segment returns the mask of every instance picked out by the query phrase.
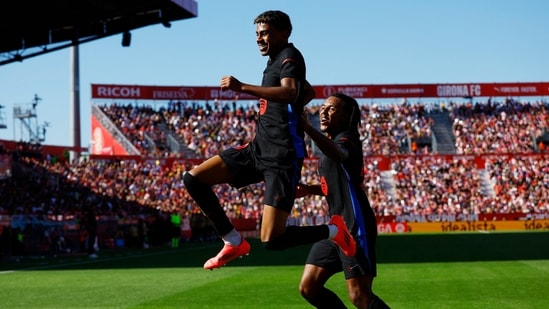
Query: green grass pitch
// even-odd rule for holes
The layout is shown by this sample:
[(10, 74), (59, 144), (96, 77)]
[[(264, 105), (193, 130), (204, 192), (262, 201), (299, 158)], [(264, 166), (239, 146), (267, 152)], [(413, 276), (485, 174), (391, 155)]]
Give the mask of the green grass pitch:
[[(237, 308), (310, 308), (297, 290), (308, 246), (277, 252), (266, 252), (257, 239), (251, 239), (252, 253), (219, 270), (207, 271), (202, 269), (203, 262), (221, 248), (221, 242), (185, 243), (178, 249), (167, 248), (134, 250), (126, 249), (101, 250), (99, 259), (91, 260), (84, 256), (23, 258), (19, 261), (5, 259), (0, 261), (0, 308)], [(380, 235), (378, 243), (379, 275), (374, 284), (374, 290), (394, 309), (405, 308), (418, 309), (437, 308), (465, 309), (549, 308), (549, 232), (479, 234), (475, 233), (396, 235)], [(328, 286), (342, 298), (349, 308), (354, 308), (348, 300), (343, 275), (339, 273), (328, 282)]]

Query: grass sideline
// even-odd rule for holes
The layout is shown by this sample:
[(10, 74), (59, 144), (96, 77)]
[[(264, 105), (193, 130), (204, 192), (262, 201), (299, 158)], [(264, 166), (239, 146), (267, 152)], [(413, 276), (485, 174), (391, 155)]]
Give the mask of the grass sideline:
[[(277, 252), (265, 251), (257, 239), (250, 239), (253, 248), (250, 256), (235, 261), (220, 270), (206, 271), (202, 269), (202, 263), (220, 249), (221, 242), (183, 244), (180, 249), (102, 250), (99, 259), (90, 260), (85, 256), (32, 258), (24, 258), (18, 262), (11, 260), (0, 260), (1, 308), (255, 308), (310, 308), (298, 293), (297, 288), (309, 246)], [(404, 308), (468, 308), (545, 308), (549, 302), (549, 232), (497, 233), (469, 233), (380, 235), (378, 245), (379, 275), (373, 288), (393, 309)], [(336, 292), (350, 308), (343, 277), (339, 273), (328, 282), (328, 286)]]

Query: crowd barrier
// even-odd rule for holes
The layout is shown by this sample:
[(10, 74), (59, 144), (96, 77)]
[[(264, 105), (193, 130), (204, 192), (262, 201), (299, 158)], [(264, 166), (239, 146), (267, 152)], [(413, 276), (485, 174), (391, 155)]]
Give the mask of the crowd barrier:
[[(446, 233), (461, 232), (475, 232), (479, 233), (506, 232), (549, 231), (549, 218), (547, 214), (532, 215), (512, 214), (503, 215), (499, 214), (491, 216), (483, 216), (478, 220), (456, 220), (452, 217), (447, 217), (440, 221), (432, 221), (428, 219), (439, 219), (444, 217), (412, 217), (407, 216), (408, 221), (395, 217), (390, 220), (383, 217), (377, 219), (378, 234)], [(50, 225), (43, 222), (33, 225), (31, 230), (25, 229), (25, 234), (18, 238), (13, 229), (8, 216), (2, 216), (0, 222), (1, 255), (38, 255), (46, 255), (52, 253), (51, 243), (44, 239), (44, 232)], [(129, 222), (118, 222), (114, 220), (99, 220), (98, 225), (98, 245), (103, 248), (113, 248), (124, 247), (124, 245), (116, 245), (116, 240), (121, 240), (119, 233), (126, 230)], [(82, 249), (82, 243), (80, 227), (72, 222), (55, 222), (64, 237), (64, 243), (68, 253), (86, 253)], [(234, 219), (233, 222), (236, 228), (246, 237), (259, 237), (259, 223), (257, 219)], [(188, 231), (182, 231), (181, 238), (190, 242), (190, 235), (202, 234), (201, 240), (218, 238), (214, 231), (199, 228)], [(293, 217), (291, 223), (301, 222), (299, 218)]]

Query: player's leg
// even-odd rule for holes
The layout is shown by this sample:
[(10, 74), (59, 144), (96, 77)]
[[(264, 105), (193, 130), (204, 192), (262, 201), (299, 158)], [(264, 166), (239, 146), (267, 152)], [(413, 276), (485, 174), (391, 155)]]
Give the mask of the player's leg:
[(286, 224), (289, 213), (284, 210), (279, 209), (269, 205), (264, 205), (263, 210), (261, 225), (260, 237), (263, 242), (267, 242), (281, 235), (285, 232), (286, 228)]
[(234, 227), (221, 206), (218, 198), (212, 189), (214, 184), (229, 183), (232, 181), (232, 173), (219, 154), (207, 160), (184, 175), (184, 183), (187, 190), (204, 213), (213, 223), (214, 227), (224, 242), (224, 246), (220, 252), (214, 257), (205, 262), (204, 268), (210, 270), (221, 267), (236, 258), (249, 254), (250, 248), (249, 244)]
[(329, 278), (342, 270), (342, 266), (336, 245), (332, 241), (326, 240), (314, 243), (308, 255), (300, 283), (299, 288), (300, 293), (309, 303), (317, 308), (346, 308), (340, 298), (332, 291), (326, 288), (325, 285)]
[(376, 253), (375, 247), (377, 235), (374, 224), (369, 226), (365, 239), (365, 249), (361, 244), (357, 244), (356, 256), (348, 257), (342, 254), (340, 256), (343, 265), (343, 269), (345, 276), (348, 293), (350, 300), (356, 308), (373, 309), (387, 309), (389, 308), (378, 296), (373, 293), (372, 285), (377, 274)]
[(209, 186), (212, 186), (216, 184), (229, 183), (232, 179), (232, 175), (227, 165), (223, 160), (220, 155), (215, 155), (198, 165), (194, 167), (188, 172), (200, 181)]
[(204, 213), (212, 222), (215, 228), (220, 235), (224, 235), (230, 232), (234, 228), (220, 204), (217, 196), (212, 189), (213, 185), (230, 182), (233, 177), (227, 166), (220, 156), (217, 155), (205, 161), (185, 174), (183, 180), (186, 188), (188, 192)]
[(299, 290), (302, 297), (308, 301), (312, 305), (317, 308), (329, 308), (331, 309), (346, 308), (346, 307), (339, 297), (332, 291), (326, 288), (325, 284), (329, 278), (333, 275), (333, 272), (321, 267), (306, 263), (299, 286)]
[(376, 295), (372, 291), (373, 277), (365, 275), (357, 277), (351, 278), (346, 280), (349, 297), (351, 301), (356, 308), (373, 309), (389, 309), (388, 305)]
[(363, 275), (363, 276), (351, 278), (346, 280), (346, 283), (350, 300), (354, 304), (356, 308), (368, 308), (368, 304), (372, 301), (373, 297), (372, 288), (371, 290), (373, 278), (368, 276)]

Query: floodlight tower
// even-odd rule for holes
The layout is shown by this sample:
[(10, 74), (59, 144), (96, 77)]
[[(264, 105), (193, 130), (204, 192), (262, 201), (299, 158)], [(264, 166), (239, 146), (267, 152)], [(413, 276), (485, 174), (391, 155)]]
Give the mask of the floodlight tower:
[(1, 105), (0, 106), (0, 129), (4, 129), (8, 127), (7, 126), (5, 122), (5, 115), (4, 110), (5, 106)]
[(20, 121), (20, 127), (21, 135), (20, 139), (23, 140), (23, 129), (26, 129), (28, 134), (28, 141), (31, 143), (39, 144), (45, 140), (46, 128), (49, 127), (49, 123), (45, 122), (41, 125), (38, 124), (36, 109), (37, 105), (42, 99), (35, 94), (32, 103), (32, 107), (26, 107), (24, 108), (18, 105), (14, 106), (13, 112), (14, 122), (16, 119)]

